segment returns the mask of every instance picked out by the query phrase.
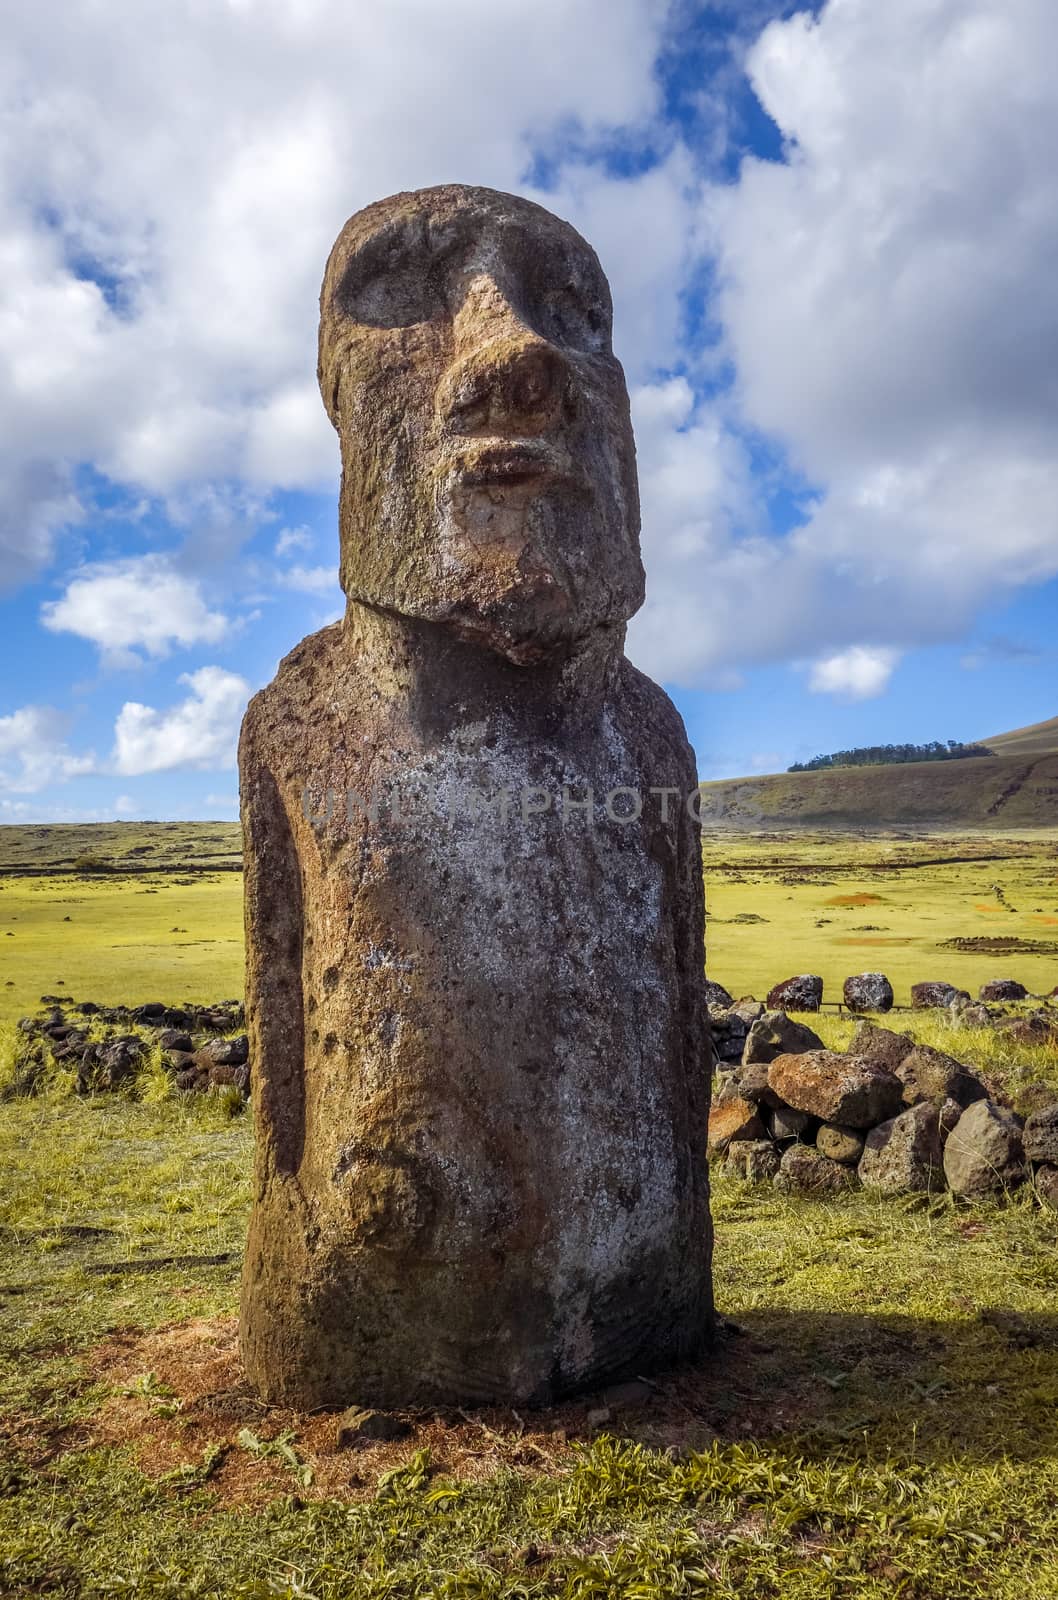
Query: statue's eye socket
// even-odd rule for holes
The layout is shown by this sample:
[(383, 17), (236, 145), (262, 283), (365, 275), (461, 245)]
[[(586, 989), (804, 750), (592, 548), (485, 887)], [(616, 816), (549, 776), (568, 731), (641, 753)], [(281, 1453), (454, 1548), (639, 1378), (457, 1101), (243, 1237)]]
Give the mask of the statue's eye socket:
[(540, 284), (536, 298), (544, 332), (549, 337), (574, 349), (595, 352), (606, 348), (609, 336), (609, 315), (607, 306), (588, 289), (573, 280)]
[(352, 262), (338, 290), (337, 303), (343, 314), (360, 323), (380, 327), (405, 327), (431, 320), (446, 307), (444, 273), (440, 263), (430, 258), (415, 257), (403, 250), (373, 252)]

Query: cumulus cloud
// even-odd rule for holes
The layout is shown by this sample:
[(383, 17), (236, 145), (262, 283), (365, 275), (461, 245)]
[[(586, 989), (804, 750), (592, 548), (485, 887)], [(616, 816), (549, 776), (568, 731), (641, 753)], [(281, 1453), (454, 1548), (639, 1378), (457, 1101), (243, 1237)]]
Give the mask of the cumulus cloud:
[[(54, 707), (29, 704), (0, 719), (0, 790), (12, 793), (34, 793), (48, 786), (96, 770), (96, 762), (93, 753), (75, 754), (66, 743), (72, 719)], [(18, 810), (18, 803), (12, 803), (14, 809)]]
[(280, 531), (275, 543), (275, 553), (278, 558), (282, 558), (294, 551), (312, 549), (315, 541), (312, 534), (306, 526), (300, 526), (296, 528), (285, 528)]
[[(57, 528), (77, 512), (72, 469), (86, 461), (116, 480), (168, 495), (191, 483), (236, 479), (264, 488), (329, 486), (337, 472), (337, 447), (314, 385), (317, 298), (325, 255), (349, 212), (383, 194), (453, 178), (511, 188), (521, 185), (537, 144), (560, 130), (584, 140), (649, 121), (660, 103), (653, 67), (667, 8), (658, 0), (535, 0), (395, 1), (368, 14), (339, 0), (275, 0), (212, 6), (177, 0), (166, 6), (165, 49), (144, 25), (139, 0), (43, 0), (32, 13), (16, 7), (7, 19), (0, 80), (0, 251), (6, 307), (0, 330), (0, 581), (19, 581), (49, 555)], [(680, 250), (675, 221), (666, 227), (668, 252)], [(625, 219), (625, 233), (642, 253), (641, 232)]]
[(240, 676), (216, 666), (206, 666), (178, 678), (191, 692), (180, 702), (165, 712), (134, 701), (124, 703), (116, 721), (113, 761), (115, 771), (130, 776), (181, 768), (215, 770), (234, 766), (239, 725), (251, 690), (248, 683)]
[(167, 557), (155, 554), (83, 567), (69, 582), (62, 597), (42, 606), (42, 622), (50, 631), (72, 633), (95, 644), (111, 665), (129, 665), (142, 659), (137, 652), (156, 659), (166, 657), (174, 646), (185, 648), (198, 644), (219, 642), (234, 626), (225, 615), (208, 607), (198, 581), (175, 570)]
[(856, 701), (877, 697), (886, 689), (899, 659), (897, 651), (881, 647), (855, 646), (849, 649), (821, 659), (814, 663), (810, 671), (809, 686), (812, 692), (830, 694), (846, 700)]
[(310, 567), (296, 564), (279, 572), (279, 581), (282, 587), (310, 594), (325, 594), (332, 590), (338, 591), (338, 580), (336, 568), (332, 565)]
[(1052, 268), (1058, 243), (1058, 191), (1052, 175), (1058, 116), (1051, 65), (1058, 42), (1058, 18), (1048, 0), (832, 0), (817, 21), (803, 14), (768, 26), (748, 57), (753, 86), (788, 141), (785, 164), (746, 160), (738, 184), (712, 199), (721, 281), (719, 300), (743, 416), (787, 445), (794, 463), (820, 490), (813, 514), (789, 543), (786, 560), (803, 572), (832, 575), (831, 608), (849, 627), (890, 637), (929, 639), (960, 629), (987, 595), (1058, 573), (1058, 461), (1053, 446), (1058, 409), (1058, 281)]

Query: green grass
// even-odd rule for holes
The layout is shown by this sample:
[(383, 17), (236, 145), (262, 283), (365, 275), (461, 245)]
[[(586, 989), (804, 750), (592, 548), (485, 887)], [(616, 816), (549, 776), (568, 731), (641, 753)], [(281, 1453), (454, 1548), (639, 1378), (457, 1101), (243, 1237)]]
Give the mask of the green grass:
[[(712, 1442), (675, 1461), (631, 1431), (582, 1439), (540, 1472), (519, 1457), (520, 1419), (492, 1412), (475, 1460), (464, 1450), (456, 1464), (417, 1433), (355, 1501), (314, 1491), (312, 1418), (296, 1419), (273, 1447), (276, 1487), (254, 1511), (233, 1503), (217, 1463), (275, 1437), (279, 1425), (218, 1422), (206, 1445), (190, 1430), (184, 1464), (162, 1475), (141, 1471), (134, 1445), (100, 1442), (98, 1420), (114, 1388), (92, 1369), (92, 1352), (108, 1337), (232, 1314), (249, 1193), (250, 1127), (217, 1098), (73, 1101), (53, 1095), (0, 1105), (0, 1439), (0, 1588), (0, 1593), (69, 1596), (457, 1596), (758, 1597), (905, 1596), (912, 1600), (1058, 1598), (1058, 1216), (1036, 1209), (1027, 1194), (1003, 1209), (958, 1206), (945, 1196), (904, 1206), (859, 1195), (824, 1204), (718, 1179), (714, 1195), (717, 1302), (742, 1331), (722, 1337), (703, 1376), (673, 1385)], [(227, 1252), (228, 1262), (109, 1276), (90, 1269), (173, 1256), (206, 1258)], [(148, 1369), (129, 1386), (180, 1432), (179, 1403)], [(940, 1018), (922, 1017), (913, 1026), (929, 1042), (973, 1042), (940, 1038)], [(1040, 1063), (992, 1059), (993, 1067), (1036, 1074)], [(830, 1016), (819, 1023), (835, 1044), (850, 1024)]]
[[(664, 1403), (622, 1416), (600, 1437), (586, 1419), (594, 1399), (560, 1412), (573, 1444), (552, 1444), (549, 1419), (496, 1411), (469, 1422), (413, 1417), (414, 1433), (385, 1463), (353, 1457), (338, 1492), (318, 1419), (287, 1414), (201, 1421), (148, 1358), (118, 1379), (100, 1350), (176, 1349), (188, 1326), (231, 1327), (250, 1192), (250, 1124), (224, 1095), (175, 1097), (155, 1056), (128, 1095), (76, 1100), (61, 1069), (37, 1098), (0, 1101), (0, 1595), (82, 1597), (473, 1597), (755, 1600), (1058, 1598), (1058, 1220), (1023, 1193), (1002, 1209), (961, 1206), (945, 1195), (898, 1204), (859, 1193), (831, 1202), (792, 1199), (721, 1176), (714, 1185), (717, 1303), (733, 1323), (701, 1371), (664, 1382)], [(848, 971), (887, 969), (903, 999), (914, 978), (940, 976), (969, 987), (1007, 972), (1040, 989), (1058, 983), (1058, 964), (1046, 953), (997, 958), (940, 949), (944, 939), (999, 933), (1058, 944), (1055, 841), (725, 836), (706, 840), (710, 973), (738, 992), (757, 992), (795, 971), (821, 971), (833, 997)], [(0, 1096), (13, 1071), (19, 1035), (1, 1023), (49, 992), (103, 1000), (221, 998), (241, 992), (241, 877), (179, 868), (231, 843), (214, 824), (115, 835), (134, 850), (177, 852), (145, 874), (75, 878), (63, 863), (72, 852), (118, 853), (88, 830), (0, 841), (10, 864), (28, 842), (50, 855), (44, 876), (0, 876)], [(891, 1019), (1017, 1091), (1029, 1080), (1058, 1084), (1058, 1058), (928, 1013)], [(836, 1047), (847, 1042), (853, 1022), (830, 1014), (808, 1019)], [(145, 1418), (127, 1442), (107, 1429), (119, 1402)], [(163, 1433), (177, 1454), (163, 1471), (150, 1455)], [(248, 1500), (235, 1489), (243, 1468), (263, 1475)]]
[[(825, 999), (839, 1001), (845, 977), (864, 970), (882, 970), (892, 979), (900, 1005), (909, 1003), (911, 984), (938, 977), (976, 994), (981, 984), (996, 976), (1015, 976), (1034, 992), (1049, 992), (1058, 982), (1058, 841), (1050, 836), (980, 839), (946, 836), (876, 838), (848, 835), (746, 835), (711, 832), (703, 837), (703, 856), (707, 905), (707, 964), (709, 975), (734, 993), (764, 996), (771, 985), (798, 972), (815, 972), (825, 979)], [(949, 940), (982, 938), (1015, 940), (1034, 948), (1007, 955), (947, 948)]]

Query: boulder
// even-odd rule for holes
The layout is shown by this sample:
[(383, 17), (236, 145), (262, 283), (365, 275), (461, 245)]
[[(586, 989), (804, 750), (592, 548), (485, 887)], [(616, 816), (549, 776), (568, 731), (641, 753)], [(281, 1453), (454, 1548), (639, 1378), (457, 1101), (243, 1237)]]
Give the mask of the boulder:
[(865, 1188), (892, 1195), (931, 1191), (944, 1188), (943, 1154), (938, 1106), (925, 1100), (871, 1130), (867, 1136), (858, 1169), (860, 1180)]
[(1032, 1047), (1041, 1046), (1058, 1046), (1058, 1026), (1053, 1019), (1042, 1013), (1037, 1012), (1027, 1016), (1003, 1019), (995, 1023), (996, 1031), (1001, 1032), (1010, 1043)]
[(246, 1034), (235, 1038), (210, 1040), (195, 1054), (196, 1063), (208, 1068), (214, 1064), (219, 1064), (236, 1066), (244, 1064), (248, 1058), (248, 1039)]
[(891, 1072), (895, 1072), (896, 1068), (916, 1046), (914, 1040), (910, 1035), (879, 1027), (871, 1022), (863, 1021), (858, 1024), (853, 1034), (849, 1047), (849, 1053), (872, 1060)]
[(748, 1182), (759, 1183), (771, 1181), (780, 1166), (780, 1155), (771, 1140), (735, 1141), (729, 1146), (725, 1163), (725, 1171)]
[(1050, 1209), (1058, 1212), (1058, 1166), (1046, 1165), (1041, 1167), (1035, 1172), (1034, 1183), (1035, 1191), (1041, 1202)]
[(1025, 1158), (1032, 1162), (1058, 1166), (1058, 1102), (1031, 1114), (1024, 1125), (1023, 1136)]
[(780, 1192), (811, 1195), (836, 1195), (855, 1187), (856, 1178), (852, 1169), (828, 1158), (812, 1145), (794, 1144), (785, 1151), (773, 1180), (774, 1185)]
[(979, 991), (980, 1002), (997, 1002), (1001, 1003), (1022, 1001), (1028, 997), (1028, 991), (1021, 983), (1011, 979), (996, 979), (982, 985)]
[(940, 1102), (950, 1098), (964, 1107), (987, 1096), (986, 1088), (971, 1071), (954, 1058), (929, 1046), (919, 1045), (910, 1051), (893, 1070), (904, 1086), (903, 1096), (905, 1104), (912, 1105), (925, 1100)]
[(911, 1000), (913, 1009), (927, 1009), (948, 1007), (960, 996), (971, 997), (965, 992), (948, 983), (939, 981), (925, 981), (913, 985), (911, 989)]
[(833, 1123), (823, 1123), (816, 1132), (816, 1148), (830, 1159), (846, 1165), (856, 1166), (864, 1150), (864, 1136), (863, 1131)]
[(852, 1012), (866, 1012), (883, 1013), (891, 1010), (895, 999), (892, 985), (884, 973), (868, 972), (848, 977), (843, 984), (843, 995), (845, 1004)]
[(710, 1156), (723, 1154), (732, 1142), (738, 1140), (757, 1140), (765, 1137), (765, 1128), (759, 1114), (759, 1108), (752, 1102), (734, 1096), (713, 1104), (709, 1114), (707, 1150)]
[(823, 1040), (810, 1028), (793, 1020), (782, 1010), (768, 1010), (754, 1022), (747, 1035), (742, 1059), (744, 1065), (769, 1064), (781, 1054), (797, 1054), (824, 1048)]
[(191, 1054), (194, 1050), (194, 1045), (190, 1034), (177, 1028), (167, 1028), (161, 1032), (158, 1043), (164, 1051)]
[(972, 1028), (982, 1028), (991, 1026), (994, 1019), (987, 1006), (982, 1003), (975, 1003), (965, 996), (960, 996), (952, 1004), (950, 1010), (961, 1026)]
[(783, 1141), (805, 1138), (816, 1120), (807, 1114), (784, 1104), (780, 1104), (766, 1112), (767, 1125), (774, 1139)]
[(767, 997), (767, 1008), (771, 1010), (814, 1012), (820, 1010), (824, 987), (822, 978), (814, 975), (801, 974), (783, 981), (772, 988)]
[(944, 1148), (943, 1167), (948, 1184), (955, 1193), (967, 1197), (984, 1197), (999, 1194), (1021, 1182), (1025, 1176), (1024, 1153), (1021, 1121), (1015, 1114), (988, 1100), (979, 1100), (966, 1109), (949, 1135)]
[(734, 1003), (733, 997), (722, 985), (707, 979), (704, 984), (704, 994), (706, 1006), (710, 1008), (729, 1009)]
[(825, 1050), (818, 1050), (799, 1055), (782, 1055), (769, 1066), (769, 1086), (786, 1104), (826, 1121), (858, 1128), (871, 1127), (893, 1115), (902, 1105), (903, 1086), (895, 1075), (869, 1059)]
[(735, 1008), (725, 1010), (710, 1009), (709, 1022), (713, 1047), (718, 1061), (726, 1063), (739, 1063), (741, 1059), (750, 1025)]

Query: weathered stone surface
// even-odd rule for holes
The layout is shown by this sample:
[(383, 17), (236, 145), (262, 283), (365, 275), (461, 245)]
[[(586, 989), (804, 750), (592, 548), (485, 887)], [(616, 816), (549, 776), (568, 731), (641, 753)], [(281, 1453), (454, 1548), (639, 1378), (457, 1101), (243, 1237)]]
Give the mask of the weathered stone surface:
[(848, 1053), (870, 1059), (894, 1073), (897, 1067), (916, 1046), (913, 1038), (907, 1034), (894, 1032), (866, 1021), (858, 1024), (853, 1034)]
[(982, 985), (979, 991), (980, 1002), (1018, 1002), (1028, 997), (1028, 990), (1020, 982), (1010, 979), (995, 979)]
[(853, 1012), (885, 1013), (892, 1009), (894, 1002), (894, 990), (889, 980), (883, 973), (869, 972), (851, 976), (846, 979), (843, 986), (844, 1003)]
[(830, 1195), (839, 1194), (857, 1186), (854, 1170), (830, 1159), (813, 1146), (793, 1143), (784, 1153), (773, 1181), (775, 1187), (783, 1192), (811, 1195)]
[(973, 1028), (986, 1028), (992, 1025), (994, 1019), (986, 1004), (974, 1002), (964, 995), (956, 998), (950, 1008), (953, 1016), (961, 1026)]
[(736, 1067), (730, 1076), (730, 1092), (756, 1104), (776, 1102), (769, 1088), (767, 1076), (767, 1063), (758, 1062)]
[(965, 992), (948, 983), (940, 981), (925, 981), (913, 985), (911, 989), (911, 1001), (914, 1009), (928, 1009), (949, 1007), (959, 996), (971, 997)]
[(752, 1025), (747, 1036), (742, 1059), (745, 1066), (759, 1063), (768, 1064), (782, 1054), (795, 1054), (824, 1047), (822, 1039), (810, 1028), (793, 1020), (782, 1010), (767, 1011)]
[(769, 1087), (788, 1105), (826, 1121), (858, 1128), (870, 1127), (892, 1115), (902, 1103), (902, 1084), (894, 1075), (868, 1059), (820, 1049), (800, 1055), (781, 1055), (769, 1068)]
[(784, 1104), (779, 1104), (765, 1112), (766, 1124), (774, 1139), (781, 1142), (806, 1136), (815, 1120), (806, 1113)]
[(830, 1159), (846, 1165), (856, 1165), (863, 1153), (865, 1140), (863, 1131), (832, 1123), (823, 1123), (816, 1132), (816, 1147)]
[(697, 788), (693, 756), (672, 703), (623, 656), (624, 625), (643, 600), (634, 451), (624, 377), (610, 345), (610, 294), (595, 255), (573, 229), (525, 199), (456, 186), (399, 195), (355, 215), (331, 252), (321, 295), (319, 379), (341, 446), (340, 546), (346, 617), (297, 646), (248, 709), (239, 746), (246, 866), (248, 1015), (257, 1137), (255, 1192), (243, 1281), (240, 1348), (251, 1380), (267, 1399), (302, 1405), (539, 1401), (672, 1362), (705, 1344), (712, 1321), (706, 1158), (708, 1087), (699, 830), (680, 800)]
[(713, 1047), (718, 1061), (724, 1063), (740, 1063), (750, 1025), (736, 1009), (721, 1009), (711, 1008), (709, 1012), (710, 1033)]
[(946, 1180), (955, 1193), (969, 1197), (983, 1197), (1000, 1193), (1020, 1183), (1025, 1175), (1021, 1121), (1012, 1113), (988, 1100), (979, 1100), (965, 1110), (945, 1143), (943, 1164)]
[(1023, 1139), (1025, 1156), (1030, 1161), (1058, 1166), (1058, 1102), (1048, 1107), (1040, 1109), (1029, 1116), (1024, 1126)]
[(1051, 1210), (1058, 1211), (1058, 1166), (1048, 1165), (1039, 1167), (1034, 1176), (1034, 1185), (1036, 1193), (1041, 1202)]
[(758, 1106), (750, 1101), (735, 1096), (715, 1103), (710, 1111), (708, 1125), (708, 1152), (711, 1156), (722, 1154), (734, 1140), (759, 1140), (766, 1134)]
[(864, 1187), (889, 1195), (895, 1195), (936, 1190), (944, 1187), (943, 1157), (938, 1106), (926, 1101), (912, 1107), (869, 1131), (858, 1167), (860, 1180)]
[(772, 1010), (812, 1012), (820, 1010), (823, 994), (823, 979), (814, 975), (802, 974), (783, 981), (772, 988), (767, 997), (767, 1009)]
[(711, 980), (706, 979), (704, 983), (704, 999), (707, 1006), (728, 1009), (734, 1004), (733, 996), (721, 985)]
[(904, 1086), (903, 1098), (906, 1104), (913, 1105), (923, 1100), (942, 1101), (950, 1098), (964, 1107), (986, 1096), (986, 1089), (973, 1072), (955, 1059), (931, 1047), (919, 1045), (912, 1050), (892, 1069)]
[(1003, 1019), (995, 1023), (996, 1031), (1002, 1033), (1010, 1042), (1030, 1046), (1058, 1046), (1058, 1024), (1053, 1018), (1041, 1013), (1034, 1013), (1028, 1016)]
[(779, 1167), (780, 1155), (774, 1144), (768, 1139), (749, 1141), (736, 1141), (729, 1146), (725, 1166), (728, 1172), (748, 1182), (759, 1183), (771, 1181)]

